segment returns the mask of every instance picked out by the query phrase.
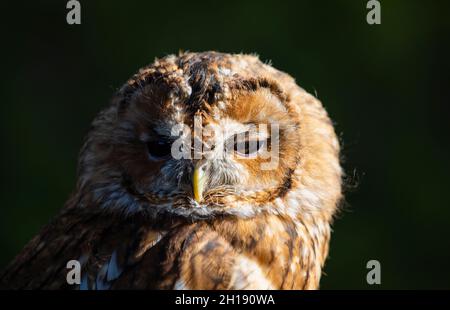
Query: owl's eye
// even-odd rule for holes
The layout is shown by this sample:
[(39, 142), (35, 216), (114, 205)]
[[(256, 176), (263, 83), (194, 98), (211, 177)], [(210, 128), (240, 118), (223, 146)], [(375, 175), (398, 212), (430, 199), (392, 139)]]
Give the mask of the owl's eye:
[(246, 140), (244, 141), (239, 141), (235, 143), (234, 148), (237, 154), (244, 157), (248, 157), (257, 153), (264, 145), (266, 141), (264, 140)]
[(165, 141), (159, 140), (161, 141), (153, 141), (147, 142), (147, 147), (150, 158), (152, 160), (158, 161), (167, 159), (170, 157), (171, 151), (171, 143)]

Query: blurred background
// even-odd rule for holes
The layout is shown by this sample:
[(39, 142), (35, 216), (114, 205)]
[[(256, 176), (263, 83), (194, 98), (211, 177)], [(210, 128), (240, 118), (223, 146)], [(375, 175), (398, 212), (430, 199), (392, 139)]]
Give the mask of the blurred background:
[[(334, 224), (330, 255), (321, 284), (323, 289), (413, 289), (450, 288), (450, 162), (449, 134), (450, 130), (449, 62), (450, 6), (448, 1), (381, 1), (381, 25), (368, 25), (366, 21), (366, 1), (211, 1), (207, 2), (179, 1), (81, 1), (81, 25), (67, 25), (66, 20), (66, 0), (54, 1), (7, 2), (2, 5), (2, 76), (1, 83), (2, 181), (0, 201), (0, 270), (4, 267), (34, 234), (58, 212), (74, 187), (77, 155), (92, 120), (98, 111), (106, 105), (114, 91), (142, 66), (152, 62), (154, 58), (183, 50), (257, 53), (263, 61), (271, 60), (275, 67), (289, 73), (309, 92), (318, 94), (334, 122), (343, 144), (344, 166), (348, 175), (349, 189), (344, 207)], [(366, 262), (374, 258), (381, 263), (381, 285), (369, 286), (366, 281)]]

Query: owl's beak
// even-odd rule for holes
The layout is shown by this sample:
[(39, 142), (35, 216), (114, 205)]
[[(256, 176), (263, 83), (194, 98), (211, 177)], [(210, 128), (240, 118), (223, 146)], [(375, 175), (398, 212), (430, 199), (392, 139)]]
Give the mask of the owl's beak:
[(193, 191), (195, 201), (200, 202), (203, 198), (203, 192), (206, 179), (205, 171), (204, 168), (206, 168), (202, 165), (196, 165), (194, 169), (192, 181)]

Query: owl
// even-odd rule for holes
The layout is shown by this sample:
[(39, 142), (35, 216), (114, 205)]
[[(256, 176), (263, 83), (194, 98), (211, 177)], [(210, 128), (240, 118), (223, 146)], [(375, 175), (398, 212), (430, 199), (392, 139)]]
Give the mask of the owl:
[[(317, 289), (328, 252), (331, 225), (342, 196), (341, 189), (342, 170), (339, 161), (339, 144), (332, 124), (320, 101), (298, 86), (292, 77), (261, 61), (254, 55), (202, 52), (166, 56), (141, 69), (122, 86), (113, 97), (109, 106), (97, 115), (80, 151), (76, 187), (60, 213), (34, 237), (0, 275), (0, 287), (20, 289)], [(69, 261), (77, 261), (80, 267), (80, 280), (75, 283), (68, 283)]]

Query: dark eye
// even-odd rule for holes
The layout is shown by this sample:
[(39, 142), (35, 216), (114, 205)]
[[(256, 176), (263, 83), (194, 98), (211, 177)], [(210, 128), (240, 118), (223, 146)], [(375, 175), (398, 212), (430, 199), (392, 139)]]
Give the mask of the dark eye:
[(147, 147), (149, 155), (152, 160), (161, 160), (169, 158), (171, 153), (171, 143), (170, 143), (166, 141), (151, 141), (147, 143)]
[(237, 141), (234, 146), (234, 150), (241, 156), (247, 157), (254, 154), (258, 152), (265, 143), (265, 141), (263, 140), (247, 140), (243, 141)]

